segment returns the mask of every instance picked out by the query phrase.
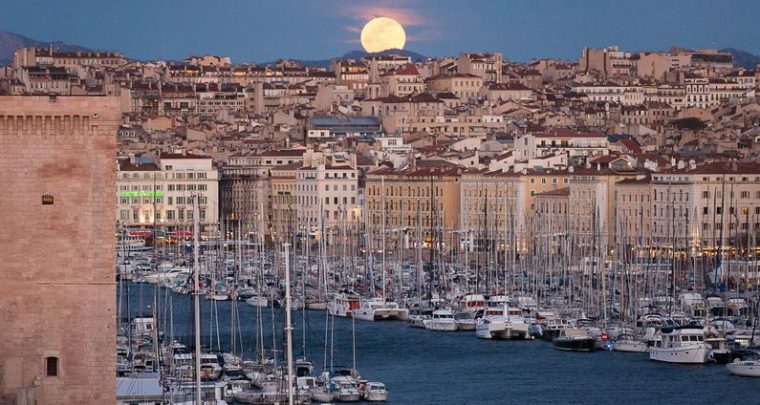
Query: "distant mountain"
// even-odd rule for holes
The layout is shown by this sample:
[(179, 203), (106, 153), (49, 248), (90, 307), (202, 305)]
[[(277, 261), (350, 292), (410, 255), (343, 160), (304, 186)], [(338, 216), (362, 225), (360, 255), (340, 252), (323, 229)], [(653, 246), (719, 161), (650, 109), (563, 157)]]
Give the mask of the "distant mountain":
[(760, 64), (760, 56), (756, 55), (740, 50), (733, 48), (726, 48), (719, 51), (723, 52), (727, 52), (732, 54), (734, 58), (734, 62), (735, 66), (739, 67), (743, 67), (746, 69), (755, 70), (758, 64)]
[(89, 49), (80, 46), (68, 44), (60, 41), (46, 42), (33, 39), (8, 31), (0, 30), (0, 64), (11, 64), (16, 48), (34, 46), (48, 48), (51, 44), (54, 49), (65, 51), (89, 51)]
[[(329, 68), (332, 60), (337, 59), (352, 59), (356, 60), (370, 56), (384, 56), (391, 55), (410, 56), (413, 62), (424, 61), (428, 58), (427, 57), (413, 51), (393, 49), (375, 53), (370, 53), (360, 50), (354, 50), (347, 52), (341, 56), (328, 59), (316, 60), (305, 60), (293, 59), (294, 62), (302, 63), (303, 65), (313, 67), (322, 67)], [(277, 62), (263, 62), (262, 65), (273, 65)]]
[(383, 56), (394, 55), (407, 56), (411, 57), (412, 61), (415, 62), (425, 61), (427, 57), (418, 53), (412, 51), (406, 50), (390, 49), (392, 50), (388, 50), (376, 53), (370, 53), (360, 50), (356, 50), (350, 51), (344, 54), (341, 58), (348, 59), (359, 59), (370, 56)]

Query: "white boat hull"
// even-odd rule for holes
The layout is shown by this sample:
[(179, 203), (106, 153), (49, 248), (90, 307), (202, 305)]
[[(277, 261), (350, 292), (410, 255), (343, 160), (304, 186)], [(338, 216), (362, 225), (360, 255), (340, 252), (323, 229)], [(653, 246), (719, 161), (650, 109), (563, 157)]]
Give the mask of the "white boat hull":
[(327, 308), (327, 302), (307, 302), (306, 305), (307, 309), (314, 310), (326, 310)]
[(615, 351), (633, 353), (645, 353), (649, 351), (649, 346), (645, 342), (637, 341), (629, 341), (618, 341), (613, 343), (613, 350)]
[(449, 321), (426, 320), (424, 323), (425, 329), (436, 331), (442, 331), (453, 332), (458, 330), (457, 324), (453, 319)]
[(265, 308), (268, 306), (268, 300), (264, 297), (252, 297), (245, 300), (246, 304), (247, 304), (254, 307)]
[(371, 392), (366, 395), (366, 396), (365, 400), (369, 402), (382, 402), (387, 401), (387, 392)]
[(528, 324), (517, 324), (509, 322), (492, 321), (488, 323), (478, 323), (475, 328), (477, 337), (485, 339), (527, 339), (529, 326)]
[(650, 356), (650, 360), (672, 363), (685, 364), (706, 364), (710, 352), (710, 348), (704, 344), (699, 345), (692, 345), (675, 348), (663, 348), (651, 347), (649, 351)]
[(727, 370), (732, 374), (739, 376), (748, 377), (760, 378), (760, 361), (740, 361), (738, 362), (730, 363), (726, 365)]
[(408, 309), (367, 309), (361, 308), (356, 310), (352, 311), (352, 315), (355, 319), (369, 321), (392, 320), (408, 320)]

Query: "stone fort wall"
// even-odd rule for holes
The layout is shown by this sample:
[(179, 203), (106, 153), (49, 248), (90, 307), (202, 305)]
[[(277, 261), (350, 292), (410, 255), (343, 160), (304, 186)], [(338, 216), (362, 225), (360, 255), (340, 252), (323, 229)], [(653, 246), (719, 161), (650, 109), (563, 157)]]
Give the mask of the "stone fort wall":
[[(93, 96), (0, 96), (0, 403), (37, 404), (98, 404), (115, 403), (115, 225), (113, 214), (116, 204), (115, 187), (116, 135), (121, 116), (118, 98)], [(57, 376), (47, 376), (47, 357), (58, 357)], [(52, 204), (43, 204), (43, 196), (52, 197)]]

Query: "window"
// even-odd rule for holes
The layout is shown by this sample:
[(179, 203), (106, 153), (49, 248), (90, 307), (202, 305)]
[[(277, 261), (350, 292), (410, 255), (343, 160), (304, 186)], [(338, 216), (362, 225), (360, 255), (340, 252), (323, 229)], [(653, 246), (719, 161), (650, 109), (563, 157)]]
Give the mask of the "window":
[(58, 358), (56, 357), (50, 356), (52, 357), (46, 357), (46, 376), (50, 377), (54, 377), (58, 376)]

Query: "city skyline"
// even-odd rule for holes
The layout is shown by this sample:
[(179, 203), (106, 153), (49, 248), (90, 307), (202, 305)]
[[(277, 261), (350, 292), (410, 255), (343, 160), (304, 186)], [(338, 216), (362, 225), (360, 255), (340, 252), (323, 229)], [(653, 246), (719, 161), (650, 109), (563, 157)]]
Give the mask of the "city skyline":
[[(53, 3), (38, 1), (7, 4), (0, 18), (0, 28), (41, 41), (61, 41), (93, 49), (114, 50), (136, 59), (181, 59), (189, 55), (205, 54), (228, 55), (236, 62), (269, 61), (281, 58), (302, 59), (328, 59), (362, 48), (358, 38), (361, 28), (372, 17), (385, 16), (397, 19), (408, 33), (406, 49), (428, 56), (455, 55), (462, 51), (501, 51), (507, 59), (525, 61), (535, 58), (561, 58), (575, 60), (581, 48), (617, 45), (626, 49), (666, 50), (673, 46), (696, 48), (735, 48), (758, 54), (760, 46), (753, 42), (753, 17), (760, 9), (760, 4), (741, 0), (731, 1), (718, 10), (706, 6), (708, 2), (699, 0), (686, 10), (679, 4), (661, 4), (648, 0), (627, 4), (613, 5), (598, 1), (585, 2), (583, 7), (562, 1), (524, 2), (479, 2), (475, 4), (450, 1), (438, 2), (423, 1), (397, 2), (390, 1), (356, 2), (337, 0), (314, 3), (297, 1), (267, 2), (226, 1), (212, 5), (196, 0), (188, 0), (181, 9), (169, 3), (155, 3), (139, 0), (131, 3), (134, 11), (122, 12), (120, 4), (87, 0), (76, 2), (63, 1)], [(267, 15), (266, 19), (256, 19), (257, 15)]]

